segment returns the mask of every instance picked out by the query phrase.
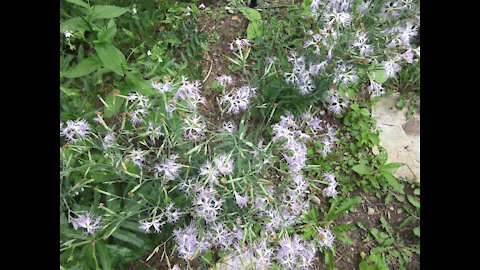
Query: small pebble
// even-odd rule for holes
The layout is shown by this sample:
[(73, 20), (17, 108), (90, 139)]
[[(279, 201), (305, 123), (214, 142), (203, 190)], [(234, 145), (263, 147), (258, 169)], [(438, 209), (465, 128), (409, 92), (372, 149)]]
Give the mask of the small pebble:
[(401, 208), (397, 210), (397, 214), (402, 214), (403, 212), (403, 210)]
[(239, 17), (238, 19), (238, 16), (232, 16), (231, 20), (236, 21), (238, 21)]
[(367, 214), (369, 215), (373, 215), (375, 212), (373, 208), (369, 207), (368, 208)]
[(394, 207), (392, 205), (391, 207), (390, 205), (389, 210), (394, 211)]

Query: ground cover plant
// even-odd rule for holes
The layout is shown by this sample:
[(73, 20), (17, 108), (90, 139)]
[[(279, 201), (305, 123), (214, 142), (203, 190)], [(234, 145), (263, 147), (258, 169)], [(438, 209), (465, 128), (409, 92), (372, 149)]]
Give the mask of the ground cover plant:
[(380, 144), (379, 135), (371, 110), (384, 95), (397, 91), (401, 93), (397, 107), (409, 106), (408, 116), (412, 117), (419, 104), (419, 2), (414, 0), (382, 1), (332, 0), (276, 1), (97, 1), (65, 0), (61, 2), (60, 27), (60, 260), (61, 269), (409, 269), (419, 269), (420, 243), (420, 189), (418, 181), (400, 182), (393, 174), (403, 164), (387, 162), (388, 154)]

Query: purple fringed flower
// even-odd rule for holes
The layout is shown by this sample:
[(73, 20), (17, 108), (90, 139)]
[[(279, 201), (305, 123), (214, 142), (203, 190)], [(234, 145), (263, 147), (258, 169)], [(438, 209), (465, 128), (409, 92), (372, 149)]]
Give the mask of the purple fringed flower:
[(370, 93), (372, 98), (378, 97), (383, 95), (385, 93), (384, 89), (381, 84), (378, 83), (373, 80), (370, 80), (370, 86), (367, 87), (367, 89)]
[(131, 113), (131, 122), (135, 125), (137, 125), (141, 123), (145, 122), (141, 115), (145, 116), (148, 115), (148, 111), (146, 109), (142, 108), (141, 109), (137, 109), (132, 112)]
[(214, 160), (215, 165), (219, 172), (221, 174), (225, 176), (230, 175), (233, 173), (234, 169), (234, 161), (225, 153), (222, 154), (217, 156)]
[(213, 184), (218, 184), (218, 177), (219, 171), (214, 167), (210, 161), (206, 161), (200, 168), (199, 173), (199, 175), (204, 176), (206, 176), (208, 180), (207, 181)]
[(103, 149), (106, 150), (111, 147), (111, 146), (116, 139), (116, 134), (115, 132), (111, 132), (104, 136), (102, 144), (103, 145)]
[(77, 119), (79, 120), (71, 121), (73, 120), (68, 120), (64, 129), (63, 127), (63, 123), (60, 123), (61, 133), (61, 135), (65, 136), (69, 142), (74, 142), (81, 138), (85, 137), (90, 134), (90, 128), (87, 122), (83, 119)]
[(139, 229), (145, 233), (150, 233), (150, 228), (152, 227), (153, 223), (154, 222), (143, 221), (139, 221)]
[(161, 125), (155, 126), (154, 126), (152, 122), (149, 122), (148, 125), (146, 132), (146, 136), (147, 134), (154, 145), (156, 141), (159, 137), (164, 135), (161, 131)]
[(387, 61), (382, 62), (382, 66), (385, 71), (385, 74), (388, 78), (395, 77), (396, 73), (401, 69), (400, 65), (399, 65), (392, 59)]
[(176, 99), (180, 99), (186, 101), (189, 109), (195, 111), (197, 108), (198, 104), (204, 104), (206, 103), (206, 99), (201, 95), (199, 90), (201, 86), (200, 81), (195, 81), (191, 84), (186, 77), (182, 77), (182, 81), (180, 86), (177, 92), (174, 97)]
[(137, 92), (130, 94), (127, 98), (128, 101), (132, 101), (133, 102), (138, 101), (138, 105), (142, 108), (146, 108), (149, 104), (149, 99), (141, 94)]
[(204, 237), (199, 237), (197, 230), (192, 223), (186, 227), (182, 229), (177, 229), (173, 232), (175, 239), (177, 250), (179, 257), (184, 259), (186, 261), (191, 261), (197, 257), (200, 254), (207, 250), (211, 245), (206, 241)]
[(190, 114), (182, 121), (186, 124), (182, 127), (183, 132), (183, 136), (187, 139), (196, 141), (205, 136), (206, 125), (201, 115), (190, 115)]
[(305, 241), (301, 240), (299, 235), (295, 234), (292, 240), (288, 235), (284, 235), (279, 242), (279, 246), (277, 250), (277, 258), (279, 262), (283, 269), (307, 269), (312, 266), (315, 256), (316, 248), (312, 244)]
[(134, 164), (139, 167), (143, 167), (143, 162), (145, 161), (145, 157), (144, 156), (145, 152), (142, 150), (133, 150), (131, 154), (132, 158), (133, 159), (131, 159)]
[(161, 93), (165, 93), (170, 91), (172, 90), (171, 83), (169, 82), (163, 83), (159, 82), (155, 82), (153, 80), (151, 84), (152, 86), (152, 87)]
[(237, 129), (236, 124), (231, 121), (226, 121), (224, 122), (223, 122), (222, 126), (221, 131), (231, 133), (235, 132)]
[(332, 248), (333, 240), (334, 242), (335, 237), (328, 228), (324, 229), (320, 227), (319, 227), (317, 232), (318, 232), (317, 240), (320, 245), (320, 247), (325, 247)]
[(168, 157), (164, 163), (157, 164), (155, 167), (156, 172), (157, 170), (157, 175), (163, 172), (164, 175), (167, 180), (172, 181), (178, 176), (181, 169), (181, 167), (179, 164), (175, 163), (178, 158), (178, 154), (173, 154)]
[(231, 76), (227, 75), (220, 75), (222, 76), (218, 76), (216, 80), (218, 81), (218, 83), (224, 86), (228, 84), (229, 85), (233, 84), (233, 80)]
[(100, 224), (101, 220), (101, 217), (96, 217), (98, 218), (93, 219), (91, 213), (87, 213), (79, 216), (71, 221), (72, 224), (75, 229), (82, 228), (86, 229), (85, 235), (86, 234), (92, 234), (96, 231), (101, 228)]
[(269, 269), (269, 268), (271, 264), (271, 258), (273, 254), (273, 249), (269, 247), (267, 247), (267, 240), (266, 238), (262, 238), (258, 243), (254, 243), (253, 246), (254, 253), (256, 258), (256, 262), (258, 269)]
[(240, 194), (235, 193), (235, 197), (236, 203), (240, 208), (243, 208), (247, 203), (249, 199), (249, 196), (248, 195), (244, 196), (238, 195)]
[(229, 93), (222, 96), (220, 100), (220, 104), (221, 104), (228, 114), (236, 114), (247, 109), (252, 99), (256, 94), (256, 89), (251, 87), (247, 85), (245, 85), (237, 89), (234, 89)]
[(181, 214), (178, 210), (179, 209), (175, 207), (173, 203), (169, 203), (166, 207), (165, 210), (164, 214), (165, 214), (168, 223), (174, 223), (179, 219)]
[(211, 186), (207, 188), (203, 187), (199, 188), (199, 191), (194, 201), (193, 200), (193, 205), (195, 205), (195, 211), (198, 215), (202, 216), (207, 223), (213, 222), (217, 220), (217, 216), (219, 212), (222, 208), (223, 199), (217, 199), (215, 195), (217, 194), (216, 190)]

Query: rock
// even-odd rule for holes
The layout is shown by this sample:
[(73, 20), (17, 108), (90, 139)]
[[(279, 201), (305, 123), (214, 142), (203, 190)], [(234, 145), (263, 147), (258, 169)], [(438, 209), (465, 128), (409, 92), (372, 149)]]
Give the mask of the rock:
[(394, 207), (392, 205), (391, 207), (390, 205), (389, 210), (394, 211)]
[(406, 117), (407, 106), (401, 110), (395, 109), (395, 104), (399, 96), (397, 92), (391, 95), (384, 97), (376, 106), (372, 111), (372, 116), (376, 119), (378, 128), (382, 131), (379, 136), (380, 144), (385, 148), (388, 153), (388, 158), (387, 162), (391, 163), (395, 162), (405, 164), (394, 173), (394, 176), (400, 179), (413, 179), (420, 182), (420, 115), (416, 114), (409, 121)]
[(368, 208), (367, 214), (369, 215), (373, 215), (375, 212), (375, 210), (373, 208), (369, 207)]
[(398, 211), (395, 213), (399, 214), (402, 214), (403, 212), (404, 211), (400, 208), (396, 210)]
[(240, 20), (239, 19), (239, 17), (237, 16), (232, 16), (231, 20), (236, 21)]

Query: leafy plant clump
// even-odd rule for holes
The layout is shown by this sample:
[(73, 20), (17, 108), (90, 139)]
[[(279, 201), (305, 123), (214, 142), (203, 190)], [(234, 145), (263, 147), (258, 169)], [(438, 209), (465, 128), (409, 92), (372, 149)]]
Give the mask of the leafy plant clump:
[[(385, 94), (384, 85), (411, 79), (405, 71), (418, 67), (420, 54), (415, 42), (419, 21), (419, 3), (412, 1), (305, 0), (298, 3), (271, 5), (259, 0), (255, 9), (250, 1), (231, 1), (220, 4), (222, 8), (247, 19), (246, 29), (230, 42), (229, 51), (217, 60), (229, 64), (228, 73), (216, 75), (212, 83), (205, 83), (210, 74), (202, 65), (208, 37), (197, 25), (198, 16), (214, 16), (212, 8), (200, 1), (96, 1), (66, 0), (61, 2), (60, 40), (61, 86), (60, 159), (60, 256), (62, 269), (121, 269), (142, 258), (147, 262), (155, 257), (171, 269), (203, 269), (228, 260), (228, 264), (259, 269), (309, 269), (322, 262), (334, 270), (338, 243), (353, 243), (346, 233), (356, 227), (337, 221), (362, 203), (362, 197), (353, 193), (360, 191), (399, 197), (405, 196), (404, 187), (392, 174), (402, 164), (388, 163), (386, 153), (380, 146), (376, 126), (369, 109)], [(366, 229), (379, 245), (359, 265), (360, 269), (380, 269), (406, 263), (406, 256), (412, 252), (419, 253), (419, 247), (404, 246), (383, 217), (380, 221), (385, 232), (372, 228)], [(419, 218), (419, 211), (411, 211), (411, 217), (403, 226)], [(419, 209), (419, 201), (408, 194), (408, 201)], [(419, 80), (412, 80), (410, 88), (415, 90)], [(381, 150), (376, 156), (371, 149), (375, 147)], [(419, 226), (412, 232), (419, 236)]]

